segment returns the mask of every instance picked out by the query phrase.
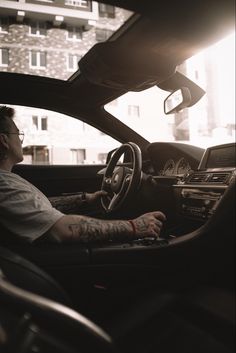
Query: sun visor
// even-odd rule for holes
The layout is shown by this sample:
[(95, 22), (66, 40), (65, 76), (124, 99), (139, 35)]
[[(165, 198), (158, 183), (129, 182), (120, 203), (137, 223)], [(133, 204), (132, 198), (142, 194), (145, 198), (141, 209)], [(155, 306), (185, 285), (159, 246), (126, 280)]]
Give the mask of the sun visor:
[(155, 52), (149, 53), (131, 47), (129, 52), (115, 41), (113, 42), (109, 42), (99, 43), (93, 46), (82, 58), (79, 62), (79, 68), (82, 75), (89, 81), (94, 84), (121, 90), (140, 91), (158, 84), (174, 74), (177, 66), (172, 62), (160, 57)]

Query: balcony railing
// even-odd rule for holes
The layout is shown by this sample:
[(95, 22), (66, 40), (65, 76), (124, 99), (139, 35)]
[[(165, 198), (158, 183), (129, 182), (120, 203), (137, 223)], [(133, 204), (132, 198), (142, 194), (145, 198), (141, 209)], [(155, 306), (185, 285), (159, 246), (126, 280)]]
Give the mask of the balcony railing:
[(65, 5), (68, 6), (76, 7), (81, 8), (89, 8), (90, 6), (90, 1), (82, 0), (65, 0)]
[(56, 7), (68, 8), (78, 10), (87, 11), (91, 11), (92, 7), (91, 1), (87, 0), (43, 0), (25, 0), (25, 3), (28, 3), (40, 5), (46, 5)]

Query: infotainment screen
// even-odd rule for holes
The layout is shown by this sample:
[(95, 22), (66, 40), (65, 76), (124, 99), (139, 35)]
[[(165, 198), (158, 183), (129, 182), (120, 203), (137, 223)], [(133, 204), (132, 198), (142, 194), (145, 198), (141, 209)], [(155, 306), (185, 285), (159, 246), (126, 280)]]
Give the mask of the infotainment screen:
[(216, 168), (236, 167), (235, 152), (235, 145), (231, 145), (231, 146), (220, 147), (216, 147), (209, 150), (209, 153), (208, 158), (206, 163), (206, 167), (207, 169)]
[(227, 168), (232, 168), (236, 167), (235, 143), (231, 143), (229, 144), (221, 145), (208, 148), (205, 153), (199, 167), (200, 170), (212, 169)]

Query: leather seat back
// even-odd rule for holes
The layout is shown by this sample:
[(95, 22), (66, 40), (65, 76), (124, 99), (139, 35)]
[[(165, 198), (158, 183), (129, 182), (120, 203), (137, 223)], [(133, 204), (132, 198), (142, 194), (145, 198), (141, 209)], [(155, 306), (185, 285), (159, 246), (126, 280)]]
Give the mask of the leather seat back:
[(21, 288), (40, 295), (58, 302), (71, 307), (71, 302), (69, 298), (65, 292), (53, 278), (34, 264), (8, 249), (0, 246), (0, 267), (10, 282), (15, 285)]

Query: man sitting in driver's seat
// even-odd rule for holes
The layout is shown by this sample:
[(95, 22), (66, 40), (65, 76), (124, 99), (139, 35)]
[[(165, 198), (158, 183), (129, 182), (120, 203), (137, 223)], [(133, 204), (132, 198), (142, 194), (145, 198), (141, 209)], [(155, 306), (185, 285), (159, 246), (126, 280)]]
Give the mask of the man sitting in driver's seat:
[(131, 240), (136, 238), (153, 237), (159, 237), (165, 215), (159, 211), (149, 212), (131, 220), (103, 220), (90, 217), (84, 215), (70, 214), (70, 210), (74, 209), (74, 205), (79, 206), (86, 202), (90, 204), (94, 203), (107, 194), (103, 190), (92, 193), (85, 193), (68, 197), (63, 199), (53, 198), (50, 200), (38, 189), (30, 183), (18, 175), (12, 172), (13, 166), (23, 160), (22, 140), (23, 134), (18, 129), (13, 120), (15, 112), (13, 108), (4, 106), (0, 106), (0, 221), (2, 225), (17, 237), (31, 243), (42, 238), (44, 241), (67, 242), (77, 241), (82, 242), (112, 240)]

